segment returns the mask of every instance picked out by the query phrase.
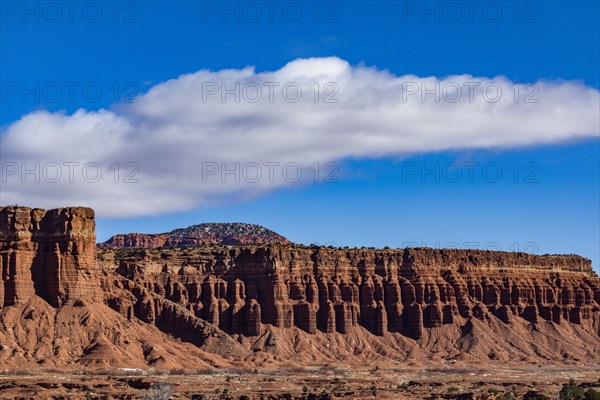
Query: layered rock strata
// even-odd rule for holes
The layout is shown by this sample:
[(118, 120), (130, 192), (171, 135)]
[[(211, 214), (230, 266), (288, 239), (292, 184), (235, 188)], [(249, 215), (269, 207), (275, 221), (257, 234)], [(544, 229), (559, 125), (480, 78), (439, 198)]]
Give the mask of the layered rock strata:
[(421, 248), (396, 250), (338, 249), (289, 245), (260, 246), (216, 246), (163, 250), (102, 250), (101, 257), (121, 275), (152, 292), (182, 306), (199, 318), (205, 320), (227, 332), (254, 336), (260, 334), (265, 324), (286, 328), (297, 327), (309, 333), (346, 333), (360, 325), (376, 335), (397, 332), (414, 339), (421, 339), (424, 330), (473, 318), (481, 320), (496, 318), (508, 324), (515, 317), (534, 323), (544, 320), (559, 323), (578, 323), (600, 315), (600, 279), (593, 273), (590, 260), (575, 255), (549, 256), (474, 250), (438, 250)]
[(34, 209), (23, 207), (0, 207), (0, 307), (26, 303), (32, 296), (37, 295), (56, 307), (68, 301), (79, 298), (94, 298), (100, 294), (98, 283), (94, 275), (97, 270), (94, 211), (89, 208), (75, 207), (50, 210)]
[[(212, 353), (223, 355), (243, 353), (248, 350), (243, 349), (226, 334), (179, 305), (144, 288), (119, 275), (112, 276), (103, 270), (97, 259), (94, 212), (91, 208), (75, 207), (47, 210), (22, 207), (0, 207), (0, 309), (28, 304), (36, 295), (55, 308), (60, 308), (68, 303), (80, 307), (85, 304), (92, 306), (102, 302), (129, 319), (137, 318), (143, 322), (154, 325), (163, 331), (202, 348), (209, 348)], [(0, 328), (0, 346), (4, 337)]]
[[(114, 354), (130, 354), (120, 347), (127, 328), (147, 325), (192, 344), (194, 348), (229, 359), (289, 358), (298, 338), (324, 351), (332, 340), (359, 355), (367, 347), (393, 358), (405, 357), (415, 349), (433, 354), (442, 351), (450, 358), (462, 354), (481, 359), (498, 357), (499, 348), (507, 361), (515, 354), (526, 358), (530, 348), (541, 357), (598, 360), (594, 349), (600, 341), (600, 280), (592, 270), (590, 260), (574, 255), (546, 256), (473, 250), (395, 249), (340, 249), (289, 244), (249, 245), (209, 245), (162, 249), (96, 248), (93, 209), (73, 207), (46, 211), (22, 207), (0, 207), (0, 351), (18, 363), (17, 354), (36, 363), (54, 352), (62, 350), (65, 360), (85, 360), (99, 345), (108, 360), (121, 359)], [(80, 342), (75, 343), (46, 337), (58, 326), (52, 315), (70, 316), (68, 327)], [(114, 321), (120, 328), (112, 332), (103, 322), (91, 330), (90, 314), (100, 321)], [(557, 339), (568, 334), (570, 344), (564, 345)], [(144, 350), (142, 363), (155, 358)], [(272, 353), (252, 356), (255, 351)], [(46, 352), (36, 353), (42, 347)]]

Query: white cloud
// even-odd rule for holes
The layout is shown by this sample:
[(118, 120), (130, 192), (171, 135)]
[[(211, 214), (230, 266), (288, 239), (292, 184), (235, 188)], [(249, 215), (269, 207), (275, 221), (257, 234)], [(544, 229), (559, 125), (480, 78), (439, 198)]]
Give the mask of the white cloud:
[[(73, 114), (37, 112), (26, 115), (6, 128), (1, 137), (2, 177), (0, 202), (50, 207), (78, 204), (93, 206), (101, 216), (134, 216), (184, 210), (228, 200), (260, 195), (267, 191), (313, 180), (313, 172), (308, 168), (316, 162), (322, 164), (350, 157), (379, 157), (462, 148), (510, 147), (559, 142), (575, 138), (598, 137), (599, 91), (579, 82), (567, 81), (539, 81), (529, 86), (517, 85), (504, 77), (485, 78), (464, 75), (441, 78), (394, 75), (387, 71), (363, 66), (353, 66), (338, 58), (296, 59), (277, 71), (257, 73), (251, 66), (242, 70), (198, 71), (154, 86), (135, 103), (98, 111), (79, 110)], [(218, 172), (203, 179), (202, 172), (222, 163), (241, 163), (239, 184), (233, 174), (223, 176)], [(92, 183), (96, 170), (88, 165), (87, 182), (82, 175), (84, 164), (94, 162), (102, 168), (102, 179)], [(134, 167), (122, 170), (128, 161), (140, 168), (133, 177), (138, 183), (121, 182)], [(78, 162), (71, 183), (66, 162)], [(39, 184), (34, 173), (22, 175), (24, 167), (34, 170), (39, 162)], [(302, 179), (295, 183), (295, 165), (304, 168)], [(119, 162), (120, 175), (116, 184), (114, 171), (108, 168)], [(253, 183), (257, 166), (258, 162), (263, 176)], [(63, 174), (54, 184), (56, 163)], [(287, 180), (282, 175), (282, 167), (287, 164)], [(299, 87), (303, 96), (294, 103)], [(223, 96), (223, 88), (231, 91)]]

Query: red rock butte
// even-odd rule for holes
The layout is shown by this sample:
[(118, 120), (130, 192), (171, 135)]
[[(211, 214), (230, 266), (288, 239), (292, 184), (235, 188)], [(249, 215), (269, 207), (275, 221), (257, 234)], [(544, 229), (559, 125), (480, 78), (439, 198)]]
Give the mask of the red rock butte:
[[(144, 366), (187, 365), (224, 365), (282, 363), (292, 360), (352, 363), (375, 359), (379, 362), (422, 361), (433, 359), (568, 362), (600, 362), (600, 280), (593, 271), (590, 260), (576, 255), (537, 255), (478, 250), (394, 249), (343, 249), (298, 245), (286, 242), (229, 245), (209, 244), (170, 248), (116, 248), (116, 243), (96, 249), (93, 209), (76, 207), (45, 211), (21, 207), (0, 207), (1, 315), (0, 341), (7, 341), (20, 350), (0, 364), (39, 363), (56, 351), (52, 344), (29, 350), (35, 340), (6, 329), (9, 319), (13, 325), (27, 324), (28, 302), (35, 301), (47, 314), (73, 312), (74, 307), (87, 307), (113, 323), (92, 335), (83, 323), (68, 325), (73, 331), (86, 330), (88, 336), (53, 364), (98, 362)], [(131, 323), (155, 339), (149, 345), (147, 338), (130, 339), (127, 345), (111, 328), (127, 332)], [(136, 353), (129, 348), (135, 345), (143, 349)], [(184, 343), (173, 342), (173, 336)]]
[(74, 207), (48, 210), (19, 207), (0, 207), (0, 252), (2, 279), (0, 286), (0, 305), (7, 306), (25, 302), (34, 295), (41, 297), (53, 306), (59, 306), (70, 298), (93, 297), (99, 294), (97, 283), (92, 280), (92, 273), (96, 268), (96, 253), (94, 211), (89, 208)]

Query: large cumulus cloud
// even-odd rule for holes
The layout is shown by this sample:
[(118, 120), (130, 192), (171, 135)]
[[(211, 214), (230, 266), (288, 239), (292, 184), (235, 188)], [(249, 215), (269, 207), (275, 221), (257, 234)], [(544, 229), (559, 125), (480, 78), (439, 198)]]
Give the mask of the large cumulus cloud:
[[(101, 216), (134, 216), (184, 210), (206, 205), (260, 195), (268, 191), (296, 184), (306, 184), (316, 177), (310, 167), (317, 163), (324, 169), (327, 163), (349, 158), (372, 158), (462, 148), (510, 147), (552, 143), (578, 138), (599, 137), (599, 91), (580, 82), (543, 80), (526, 84), (517, 84), (502, 76), (487, 78), (468, 75), (438, 77), (397, 76), (387, 71), (361, 65), (353, 66), (337, 57), (294, 60), (277, 71), (259, 73), (250, 67), (240, 70), (200, 71), (157, 84), (133, 103), (97, 111), (79, 110), (73, 114), (39, 111), (26, 115), (5, 128), (1, 138), (2, 180), (0, 192), (2, 205), (15, 203), (49, 207), (77, 204), (93, 206)], [(224, 168), (240, 171), (223, 175)], [(57, 165), (62, 169), (60, 179), (56, 177)], [(97, 179), (97, 165), (103, 170)], [(299, 177), (297, 167), (304, 169)]]

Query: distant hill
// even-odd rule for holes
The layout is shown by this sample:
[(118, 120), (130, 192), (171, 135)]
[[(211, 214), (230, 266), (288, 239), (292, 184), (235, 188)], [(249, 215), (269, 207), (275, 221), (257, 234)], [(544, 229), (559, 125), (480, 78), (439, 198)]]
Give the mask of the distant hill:
[(114, 236), (102, 244), (106, 247), (141, 248), (176, 247), (192, 245), (215, 244), (229, 245), (240, 244), (246, 245), (251, 244), (284, 244), (291, 243), (288, 239), (260, 225), (244, 223), (202, 223), (160, 234), (142, 234), (138, 233), (120, 234)]

